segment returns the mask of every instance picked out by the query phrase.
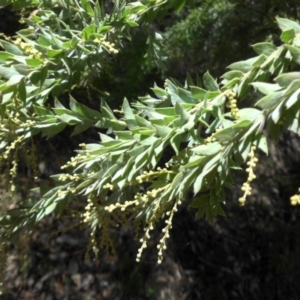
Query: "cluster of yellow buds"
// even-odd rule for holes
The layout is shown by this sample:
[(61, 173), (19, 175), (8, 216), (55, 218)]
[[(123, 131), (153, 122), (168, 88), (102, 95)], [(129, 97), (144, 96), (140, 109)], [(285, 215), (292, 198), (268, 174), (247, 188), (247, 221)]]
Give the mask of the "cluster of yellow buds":
[(109, 183), (106, 184), (102, 187), (105, 189), (110, 189), (112, 191), (114, 187), (115, 186)]
[(258, 161), (258, 160), (255, 156), (254, 151), (256, 150), (256, 146), (252, 146), (248, 155), (248, 156), (250, 159), (247, 163), (248, 167), (246, 170), (247, 174), (248, 172), (248, 177), (247, 181), (243, 184), (242, 189), (243, 192), (244, 190), (244, 194), (243, 196), (239, 198), (239, 202), (243, 207), (244, 203), (245, 205), (246, 197), (251, 195), (251, 191), (252, 189), (250, 185), (252, 181), (256, 178), (256, 176), (253, 171)]
[(6, 147), (4, 154), (3, 152), (2, 158), (7, 159), (8, 159), (10, 152), (18, 147), (18, 146), (24, 139), (24, 135), (22, 135), (18, 137), (13, 141), (12, 141), (10, 145)]
[(20, 38), (17, 38), (14, 42), (15, 45), (19, 46), (21, 50), (22, 50), (26, 53), (29, 54), (30, 57), (40, 59), (42, 57), (42, 53), (33, 47), (31, 44), (23, 42), (22, 41)]
[(123, 204), (118, 203), (109, 205), (104, 208), (106, 211), (111, 212), (116, 209), (119, 208), (122, 210), (120, 211), (125, 211), (128, 206), (134, 205), (138, 205), (137, 201), (135, 200), (131, 200), (133, 201), (125, 201), (125, 203)]
[(207, 143), (205, 144), (213, 142), (217, 139), (214, 138), (214, 134), (220, 131), (221, 130), (223, 129), (221, 128), (216, 128), (215, 132), (210, 135), (210, 136), (205, 139), (204, 138), (204, 142)]
[(71, 157), (71, 161), (67, 162), (64, 166), (61, 167), (61, 169), (65, 169), (71, 166), (73, 167), (77, 166), (77, 165), (85, 160), (89, 155), (89, 154), (88, 152), (86, 156), (79, 154), (77, 156), (73, 157)]
[(157, 193), (158, 194), (167, 188), (167, 186), (166, 186), (159, 188), (150, 190), (146, 192), (147, 197), (155, 198), (157, 197)]
[(74, 181), (80, 181), (81, 178), (79, 174), (73, 174), (75, 175), (67, 174), (62, 174), (61, 176), (60, 174), (59, 180), (61, 181), (65, 181), (69, 180)]
[(298, 193), (294, 195), (290, 198), (291, 204), (292, 205), (294, 206), (298, 204), (299, 206), (300, 202), (300, 187), (298, 190)]
[(96, 173), (95, 171), (91, 171), (87, 173), (87, 177), (89, 178), (93, 177)]
[(26, 128), (31, 127), (35, 125), (36, 125), (36, 121), (28, 120), (25, 121), (27, 122), (19, 124), (19, 127), (22, 128)]
[(136, 177), (136, 179), (139, 183), (143, 183), (144, 182), (149, 181), (150, 177), (156, 176), (163, 173), (168, 173), (169, 171), (165, 168), (161, 169), (163, 168), (158, 167), (157, 170), (158, 171), (152, 171), (152, 170), (148, 172), (146, 171), (145, 171), (140, 175)]
[(13, 178), (15, 178), (17, 174), (17, 169), (18, 163), (17, 158), (15, 158), (12, 163), (13, 165), (11, 169), (10, 170), (10, 176)]
[(113, 112), (115, 113), (124, 114), (124, 113), (123, 109), (119, 110), (120, 109), (114, 109)]
[(11, 116), (10, 114), (9, 119), (10, 121), (15, 124), (19, 124), (23, 122), (19, 119), (20, 115), (20, 114), (21, 113), (17, 112), (13, 115), (15, 116)]
[(165, 80), (164, 85), (165, 90), (169, 89), (168, 88), (168, 84), (167, 80)]
[(97, 246), (96, 237), (96, 229), (94, 229), (91, 233), (91, 243), (93, 244), (92, 248), (95, 255), (96, 261), (97, 262), (99, 250), (99, 247)]
[(115, 43), (110, 43), (109, 41), (105, 41), (104, 38), (96, 38), (92, 41), (95, 43), (98, 43), (104, 46), (110, 53), (114, 54), (118, 54), (119, 52), (115, 47)]
[(71, 188), (70, 186), (65, 190), (58, 190), (57, 195), (59, 197), (63, 197), (67, 195), (69, 193), (75, 194), (76, 192), (76, 188)]
[(134, 197), (134, 201), (136, 202), (135, 205), (137, 206), (142, 203), (144, 204), (143, 207), (150, 199), (148, 195), (149, 195), (149, 192), (146, 193), (137, 193)]
[(231, 114), (232, 118), (236, 119), (240, 118), (239, 111), (238, 107), (237, 109), (237, 105), (236, 94), (234, 92), (230, 91), (228, 91), (227, 94), (228, 100), (228, 104), (227, 102), (226, 107), (230, 108), (231, 112)]
[(125, 211), (128, 206), (133, 206), (133, 205), (137, 206), (140, 205), (144, 206), (148, 203), (150, 199), (156, 198), (157, 194), (161, 192), (166, 189), (166, 186), (163, 187), (157, 189), (153, 189), (149, 191), (148, 191), (144, 194), (138, 193), (134, 196), (134, 200), (129, 201), (125, 201), (125, 203), (124, 204), (118, 203), (109, 205), (104, 208), (106, 211), (111, 212), (120, 207), (121, 211)]
[(172, 168), (170, 167), (174, 166), (174, 162), (172, 161), (168, 161), (170, 162), (165, 163), (166, 168)]
[(137, 262), (139, 262), (143, 251), (147, 246), (147, 242), (150, 238), (150, 231), (154, 229), (153, 223), (149, 223), (147, 227), (143, 230), (145, 230), (145, 234), (144, 234), (143, 238), (140, 239), (140, 241), (142, 244), (138, 251), (136, 259)]
[(204, 139), (204, 143), (210, 143), (214, 141), (215, 139), (213, 136), (213, 135), (210, 136)]
[[(105, 208), (106, 211), (111, 212), (116, 209), (121, 209), (121, 211), (125, 211), (127, 207), (132, 206), (139, 206), (137, 205), (145, 206), (147, 202), (148, 203), (150, 199), (156, 198), (157, 194), (158, 194), (167, 188), (165, 187), (167, 186), (156, 189), (154, 189), (150, 190), (143, 194), (139, 193), (138, 193), (134, 196), (134, 200), (129, 201), (125, 201), (125, 203), (124, 204), (118, 203), (107, 206)], [(112, 185), (108, 184), (106, 185), (110, 185), (111, 186)]]
[(91, 221), (92, 217), (92, 213), (94, 210), (94, 206), (91, 198), (88, 198), (87, 200), (88, 204), (85, 207), (85, 212), (82, 216), (84, 217), (83, 222), (85, 223), (89, 223)]
[(179, 205), (182, 203), (181, 200), (177, 200), (174, 205), (171, 211), (169, 211), (165, 214), (170, 217), (165, 221), (166, 225), (166, 227), (162, 230), (164, 234), (160, 241), (160, 242), (157, 246), (158, 250), (159, 248), (158, 257), (158, 263), (159, 265), (162, 261), (163, 257), (163, 250), (166, 250), (167, 246), (166, 245), (166, 241), (169, 237), (170, 236), (169, 233), (170, 229), (172, 229), (172, 220), (174, 215), (177, 211), (177, 205)]

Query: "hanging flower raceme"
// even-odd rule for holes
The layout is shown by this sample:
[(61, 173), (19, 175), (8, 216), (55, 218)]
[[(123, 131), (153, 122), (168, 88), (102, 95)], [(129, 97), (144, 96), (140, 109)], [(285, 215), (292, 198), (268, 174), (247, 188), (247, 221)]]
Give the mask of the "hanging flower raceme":
[(300, 187), (298, 190), (298, 193), (294, 195), (290, 198), (291, 205), (295, 206), (296, 205), (300, 205)]
[(253, 171), (258, 161), (258, 160), (255, 156), (254, 151), (256, 150), (256, 146), (252, 146), (248, 156), (250, 159), (247, 163), (248, 167), (246, 170), (247, 174), (248, 172), (248, 177), (246, 182), (244, 183), (242, 187), (242, 191), (244, 191), (244, 195), (238, 199), (241, 206), (245, 205), (246, 197), (251, 195), (251, 190), (252, 190), (251, 186), (251, 182), (256, 178), (256, 176)]

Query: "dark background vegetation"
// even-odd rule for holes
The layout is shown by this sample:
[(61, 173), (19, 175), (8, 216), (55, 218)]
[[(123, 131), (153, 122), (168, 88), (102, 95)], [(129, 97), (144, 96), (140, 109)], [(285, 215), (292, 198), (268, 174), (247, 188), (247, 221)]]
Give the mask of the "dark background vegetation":
[[(195, 212), (184, 205), (176, 215), (165, 259), (161, 265), (156, 265), (157, 253), (156, 245), (161, 233), (157, 229), (140, 263), (134, 262), (139, 243), (133, 241), (133, 233), (125, 228), (121, 232), (115, 233), (117, 252), (115, 260), (111, 261), (100, 254), (100, 265), (95, 265), (93, 261), (83, 262), (90, 232), (75, 227), (53, 235), (58, 229), (68, 228), (80, 220), (69, 220), (63, 217), (57, 221), (50, 217), (40, 223), (39, 227), (22, 238), (21, 248), (11, 244), (5, 293), (1, 299), (75, 299), (176, 299), (273, 299), (300, 300), (300, 211), (299, 207), (291, 207), (289, 197), (297, 192), (300, 180), (300, 137), (284, 132), (278, 144), (271, 143), (269, 156), (259, 153), (260, 162), (257, 168), (258, 177), (253, 186), (254, 191), (246, 206), (241, 208), (237, 203), (241, 185), (246, 178), (243, 173), (236, 172), (236, 188), (227, 193), (226, 218), (218, 218), (213, 225), (204, 220), (194, 221)], [(141, 30), (136, 32), (131, 43), (124, 42), (124, 49), (109, 65), (104, 74), (94, 74), (94, 85), (104, 93), (100, 96), (91, 90), (97, 104), (101, 96), (114, 108), (118, 108), (125, 95), (131, 102), (151, 91), (154, 82), (161, 85), (166, 76), (176, 78), (183, 83), (187, 72), (194, 78), (209, 69), (213, 76), (219, 78), (230, 63), (251, 57), (253, 53), (251, 44), (268, 40), (279, 44), (279, 31), (275, 22), (275, 16), (299, 19), (299, 0), (251, 0), (207, 1), (188, 1), (191, 6), (180, 13), (170, 12), (166, 18), (152, 25), (154, 29), (165, 35), (168, 59), (165, 70), (160, 70), (143, 55), (147, 52), (146, 37)], [(80, 142), (98, 141), (97, 132), (91, 131), (83, 136), (69, 138), (71, 131), (66, 131), (61, 135), (46, 141), (36, 140), (42, 184), (52, 184), (46, 177), (57, 171)], [(12, 36), (21, 26), (18, 22), (18, 16), (8, 8), (0, 9), (0, 31)], [(25, 197), (30, 186), (25, 167), (19, 181), (19, 197)], [(83, 101), (83, 91), (77, 91), (77, 95)], [(57, 159), (49, 161), (50, 153)]]

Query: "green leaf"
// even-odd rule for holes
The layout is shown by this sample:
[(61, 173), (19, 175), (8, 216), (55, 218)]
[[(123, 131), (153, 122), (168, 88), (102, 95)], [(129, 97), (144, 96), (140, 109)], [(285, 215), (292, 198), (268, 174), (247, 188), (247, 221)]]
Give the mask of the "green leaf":
[(85, 131), (90, 128), (93, 124), (92, 122), (85, 121), (84, 123), (80, 123), (76, 124), (72, 133), (71, 136), (74, 136)]
[(78, 102), (70, 95), (70, 107), (72, 111), (79, 114), (92, 121), (97, 121), (101, 119), (102, 118), (102, 114), (99, 112), (88, 107), (83, 104)]
[(207, 156), (209, 156), (214, 155), (220, 151), (222, 147), (223, 146), (216, 142), (212, 143), (201, 145), (191, 149), (191, 151), (192, 151), (200, 155)]
[(186, 0), (177, 0), (176, 2), (176, 6), (175, 6), (177, 13), (181, 13), (180, 12), (184, 7), (186, 3)]
[(200, 207), (198, 210), (196, 214), (195, 221), (196, 221), (202, 218), (204, 215), (206, 211), (206, 206), (202, 206), (204, 207)]
[(0, 51), (0, 60), (5, 61), (11, 59), (13, 57), (14, 57), (11, 53), (2, 51)]
[(259, 100), (255, 105), (263, 109), (270, 109), (277, 105), (283, 100), (284, 92), (285, 91), (278, 91), (280, 92), (275, 92), (268, 95)]
[(251, 70), (252, 69), (252, 65), (249, 61), (245, 60), (247, 61), (242, 61), (234, 63), (228, 66), (229, 69), (240, 71), (244, 73), (245, 73)]
[(294, 80), (288, 87), (285, 91), (285, 92), (284, 96), (288, 96), (295, 92), (296, 91), (300, 88), (300, 79), (296, 79), (298, 80)]
[(138, 125), (135, 118), (134, 114), (127, 99), (125, 98), (123, 102), (123, 106), (122, 106), (124, 113), (125, 121), (128, 127), (128, 128), (132, 128)]
[(248, 93), (250, 88), (249, 84), (253, 82), (256, 78), (259, 71), (259, 69), (258, 68), (254, 68), (246, 75), (248, 76), (244, 76), (240, 84), (239, 84), (237, 93), (239, 98), (242, 99), (244, 99)]
[(180, 145), (182, 141), (182, 137), (183, 138), (182, 134), (176, 134), (171, 138), (170, 143), (176, 154), (178, 155), (180, 150)]
[(9, 79), (13, 76), (17, 75), (21, 75), (15, 70), (16, 69), (4, 67), (0, 66), (0, 75), (4, 77), (5, 79)]
[(139, 25), (139, 24), (133, 21), (131, 21), (127, 20), (126, 23), (127, 24), (131, 27), (138, 27)]
[(121, 141), (118, 141), (107, 135), (102, 133), (99, 133), (102, 144), (103, 143), (112, 141), (117, 144), (121, 143)]
[(150, 89), (155, 93), (155, 94), (157, 97), (162, 98), (167, 96), (168, 94), (168, 92), (163, 89), (160, 88), (155, 85), (155, 87)]
[(32, 69), (33, 68), (29, 68), (27, 65), (23, 64), (15, 64), (14, 67), (15, 70), (17, 71), (22, 75), (28, 75)]
[(282, 87), (286, 87), (290, 85), (292, 81), (299, 79), (300, 79), (300, 72), (289, 72), (291, 73), (286, 73), (282, 74), (275, 78), (275, 81)]
[(196, 103), (196, 102), (190, 91), (180, 88), (178, 88), (178, 96), (184, 101), (182, 102), (189, 103)]
[(267, 156), (268, 154), (268, 145), (267, 141), (266, 136), (262, 134), (259, 139), (258, 142), (258, 148), (263, 151)]
[(201, 189), (203, 185), (204, 174), (200, 171), (198, 174), (198, 175), (195, 180), (193, 186), (194, 195), (196, 195)]
[(65, 129), (66, 125), (67, 124), (61, 123), (56, 123), (45, 129), (43, 129), (43, 136), (48, 136), (46, 137), (50, 138), (56, 135), (60, 132)]
[(172, 129), (169, 127), (161, 126), (157, 125), (154, 125), (155, 128), (158, 136), (164, 138), (170, 134), (171, 131), (172, 133)]
[(209, 194), (205, 194), (193, 199), (193, 200), (189, 206), (189, 207), (193, 208), (197, 208), (206, 207), (209, 202), (210, 195)]
[(18, 86), (18, 93), (20, 98), (23, 103), (27, 102), (26, 101), (26, 89), (24, 80), (21, 80)]
[(204, 156), (193, 155), (193, 156), (189, 158), (189, 162), (185, 165), (181, 167), (184, 169), (196, 167), (201, 165), (200, 164), (204, 161), (205, 161), (206, 157)]
[(36, 105), (33, 106), (35, 114), (37, 114), (39, 116), (44, 116), (52, 114), (53, 113), (46, 108), (41, 106), (34, 106)]
[(267, 95), (276, 91), (282, 88), (277, 84), (274, 84), (262, 82), (252, 82), (254, 83), (250, 83), (253, 87), (259, 90), (262, 94)]
[(88, 41), (93, 35), (93, 34), (97, 32), (97, 28), (96, 28), (95, 24), (93, 24), (89, 26), (84, 28), (81, 35), (82, 35), (83, 40), (84, 40)]
[(195, 174), (197, 173), (197, 169), (194, 169), (188, 172), (184, 172), (186, 170), (180, 171), (183, 172), (184, 176), (184, 177), (181, 181), (178, 188), (179, 198), (182, 199), (186, 197), (186, 195), (190, 190), (190, 188), (193, 183), (195, 179)]
[(10, 77), (6, 84), (10, 86), (13, 86), (19, 84), (20, 82), (24, 77), (24, 75), (16, 74), (18, 75), (14, 75)]
[(241, 129), (245, 129), (249, 127), (252, 123), (251, 121), (247, 120), (241, 120), (241, 121), (232, 126), (219, 131), (213, 135), (213, 137), (222, 142), (228, 141), (232, 139), (237, 135), (244, 131)]
[(40, 71), (35, 71), (31, 73), (30, 73), (28, 77), (29, 77), (30, 81), (33, 85), (38, 85), (38, 84), (40, 80)]
[(95, 15), (94, 14), (94, 10), (92, 8), (90, 4), (90, 1), (88, 0), (81, 0), (81, 5), (85, 12), (89, 14), (91, 16)]
[(135, 162), (135, 166), (137, 172), (140, 168), (141, 168), (147, 163), (148, 157), (148, 151), (146, 150), (147, 151), (143, 152), (136, 157)]
[(223, 88), (226, 89), (230, 89), (237, 85), (238, 83), (239, 85), (240, 80), (239, 78), (235, 78), (229, 81), (225, 80), (224, 81), (223, 79), (222, 84), (224, 84)]
[(244, 73), (242, 71), (234, 70), (232, 71), (227, 72), (221, 76), (223, 77), (222, 78), (229, 80), (235, 79), (238, 78), (238, 79), (244, 76)]
[(207, 91), (203, 89), (196, 86), (191, 86), (191, 90), (192, 94), (195, 99), (200, 100), (204, 99), (205, 95), (206, 95)]
[(284, 30), (281, 35), (280, 37), (283, 42), (288, 42), (292, 40), (293, 40), (296, 34), (294, 29), (287, 29), (289, 30)]
[(176, 114), (180, 116), (180, 120), (184, 122), (188, 120), (192, 116), (181, 106), (183, 105), (181, 105), (177, 102), (175, 105), (175, 110)]
[(292, 45), (286, 44), (283, 46), (288, 49), (291, 54), (294, 61), (298, 64), (300, 64), (300, 50), (299, 48)]
[(300, 25), (296, 22), (288, 19), (282, 18), (277, 17), (276, 20), (278, 24), (278, 25), (282, 31), (288, 30), (290, 29), (294, 29), (296, 33), (300, 33)]
[(251, 122), (257, 119), (262, 113), (263, 112), (254, 108), (244, 108), (239, 110), (239, 114), (241, 119), (250, 120)]
[(177, 174), (173, 180), (170, 189), (171, 187), (171, 190), (178, 188), (180, 183), (182, 180), (184, 176), (183, 173), (182, 174), (181, 172)]
[(13, 1), (13, 9), (16, 11), (18, 11), (32, 4), (34, 5), (38, 4), (35, 1), (31, 0), (17, 0)]
[(210, 91), (218, 91), (219, 89), (219, 87), (217, 83), (214, 79), (209, 73), (210, 72), (206, 72), (203, 77), (203, 84), (206, 89)]
[(215, 210), (217, 215), (220, 215), (226, 217), (226, 215), (220, 203), (218, 201), (217, 205), (216, 210)]
[(78, 123), (83, 123), (81, 122), (83, 121), (78, 118), (74, 116), (66, 114), (61, 114), (63, 115), (58, 116), (61, 121), (69, 125), (76, 125)]
[(0, 38), (0, 45), (8, 52), (15, 55), (22, 56), (24, 55), (23, 51), (22, 51), (15, 45), (11, 43), (4, 40), (1, 40)]
[(294, 104), (298, 102), (299, 99), (300, 89), (297, 90), (289, 97), (285, 103), (285, 107), (288, 109), (294, 105)]
[(47, 54), (48, 57), (50, 58), (54, 58), (58, 56), (65, 51), (62, 49), (54, 50), (56, 49), (48, 49)]
[(263, 43), (258, 43), (252, 46), (255, 52), (259, 55), (264, 54), (268, 56), (272, 54), (277, 48), (272, 43), (266, 42), (261, 42)]
[(45, 66), (41, 69), (40, 76), (40, 86), (42, 86), (45, 82), (48, 76), (48, 67), (47, 65)]
[(260, 56), (258, 57), (252, 62), (252, 66), (255, 67), (259, 67), (266, 61), (267, 57), (265, 54), (260, 54), (262, 55), (258, 55)]
[(192, 78), (189, 73), (187, 73), (185, 82), (185, 86), (183, 87), (187, 88), (195, 85)]

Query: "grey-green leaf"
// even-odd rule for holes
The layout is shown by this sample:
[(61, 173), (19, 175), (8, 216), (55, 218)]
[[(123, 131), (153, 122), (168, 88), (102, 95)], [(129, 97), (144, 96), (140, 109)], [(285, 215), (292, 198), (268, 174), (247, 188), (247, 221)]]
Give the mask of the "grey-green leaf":
[(287, 87), (291, 82), (295, 80), (300, 79), (300, 72), (288, 72), (290, 73), (286, 73), (282, 74), (275, 78), (275, 81), (282, 87)]
[(205, 88), (210, 91), (218, 91), (219, 89), (219, 87), (217, 83), (213, 77), (208, 73), (210, 72), (206, 72), (203, 77), (203, 83)]
[(259, 55), (264, 54), (268, 56), (272, 54), (276, 49), (276, 45), (275, 47), (272, 43), (266, 42), (261, 42), (263, 43), (259, 43), (255, 44), (252, 46), (255, 52)]

